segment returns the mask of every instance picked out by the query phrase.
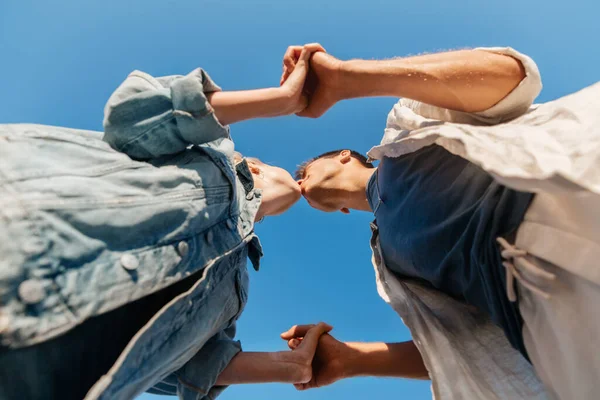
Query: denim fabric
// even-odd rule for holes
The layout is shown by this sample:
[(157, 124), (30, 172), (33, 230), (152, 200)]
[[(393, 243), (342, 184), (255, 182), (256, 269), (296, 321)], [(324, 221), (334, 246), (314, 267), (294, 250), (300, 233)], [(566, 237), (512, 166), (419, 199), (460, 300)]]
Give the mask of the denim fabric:
[(101, 133), (37, 125), (0, 125), (0, 294), (0, 343), (7, 352), (44, 343), (91, 319), (148, 296), (204, 269), (202, 276), (192, 287), (169, 302), (131, 340), (111, 369), (97, 382), (86, 398), (129, 399), (162, 381), (182, 397), (214, 398), (223, 388), (213, 388), (217, 376), (241, 347), (234, 339), (235, 321), (245, 305), (248, 289), (246, 261), (249, 255), (257, 269), (262, 250), (252, 227), (260, 202), (260, 191), (243, 189), (249, 178), (235, 172), (232, 162), (233, 146), (227, 128), (219, 125), (203, 93), (219, 89), (201, 69), (183, 77), (154, 78), (136, 71), (112, 95), (106, 108), (104, 141)]

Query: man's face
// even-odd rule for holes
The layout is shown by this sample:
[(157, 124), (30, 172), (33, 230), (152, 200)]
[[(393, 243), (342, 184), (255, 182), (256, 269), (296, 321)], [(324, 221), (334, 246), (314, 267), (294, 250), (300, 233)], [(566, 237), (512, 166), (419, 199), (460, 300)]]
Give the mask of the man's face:
[(333, 212), (341, 210), (344, 207), (343, 202), (345, 195), (342, 189), (341, 180), (344, 164), (340, 162), (339, 157), (329, 157), (316, 160), (312, 162), (305, 168), (303, 177), (298, 180), (302, 194), (313, 208), (327, 212)]

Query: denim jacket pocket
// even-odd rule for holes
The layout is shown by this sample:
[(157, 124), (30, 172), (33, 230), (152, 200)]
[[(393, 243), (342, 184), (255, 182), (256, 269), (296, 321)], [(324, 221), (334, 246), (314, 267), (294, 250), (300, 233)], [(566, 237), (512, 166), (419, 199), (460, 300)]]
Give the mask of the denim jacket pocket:
[(235, 288), (238, 298), (238, 310), (231, 322), (233, 323), (239, 319), (244, 309), (248, 299), (249, 277), (248, 271), (246, 266), (241, 266), (236, 272), (235, 284)]

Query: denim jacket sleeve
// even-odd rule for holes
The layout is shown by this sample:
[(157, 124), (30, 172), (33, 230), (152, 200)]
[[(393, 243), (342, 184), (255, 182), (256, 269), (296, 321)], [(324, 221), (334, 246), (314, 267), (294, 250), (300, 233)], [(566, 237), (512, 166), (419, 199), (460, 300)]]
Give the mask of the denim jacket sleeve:
[(104, 118), (104, 140), (117, 150), (125, 153), (135, 159), (149, 159), (182, 151), (191, 145), (198, 145), (229, 136), (229, 129), (220, 124), (204, 94), (222, 90), (212, 80), (205, 71), (199, 68), (184, 76), (155, 77), (140, 71), (133, 71), (111, 96), (105, 107)]
[(167, 395), (178, 395), (181, 400), (213, 400), (225, 390), (228, 386), (216, 386), (216, 380), (224, 369), (241, 350), (241, 342), (233, 340), (235, 333), (235, 322), (230, 327), (213, 336), (183, 367), (160, 382), (148, 391), (149, 393)]

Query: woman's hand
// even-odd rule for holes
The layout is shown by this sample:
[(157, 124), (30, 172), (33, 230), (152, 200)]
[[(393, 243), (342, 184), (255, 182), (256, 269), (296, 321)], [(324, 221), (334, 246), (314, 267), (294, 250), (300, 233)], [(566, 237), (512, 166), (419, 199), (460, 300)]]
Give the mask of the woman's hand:
[[(332, 336), (328, 334), (324, 334), (319, 337), (316, 352), (311, 358), (312, 364), (312, 371), (310, 375), (310, 379), (295, 383), (296, 389), (301, 390), (325, 386), (329, 385), (339, 380), (351, 376), (348, 370), (349, 364), (353, 361), (356, 351), (346, 344), (337, 340)], [(306, 335), (313, 329), (314, 325), (301, 325), (292, 327), (288, 331), (281, 334), (282, 339), (287, 340), (289, 348), (296, 352), (305, 346)]]
[(300, 113), (306, 109), (309, 104), (306, 81), (309, 75), (310, 63), (310, 59), (314, 53), (326, 51), (319, 43), (313, 43), (302, 46), (290, 46), (285, 53), (283, 60), (283, 73), (281, 77), (280, 84), (285, 96), (287, 104), (285, 108), (286, 114), (296, 113)]
[(294, 347), (293, 351), (269, 352), (241, 352), (236, 355), (218, 378), (217, 385), (224, 385), (271, 382), (290, 383), (298, 385), (302, 385), (312, 380), (312, 364), (320, 337), (330, 331), (332, 327), (324, 323), (320, 323), (316, 325), (311, 325), (302, 330), (303, 338), (301, 343)]
[[(281, 79), (281, 84), (284, 85), (296, 74), (296, 69), (301, 68), (301, 74), (304, 73), (305, 65), (310, 64), (303, 88), (303, 95), (308, 97), (308, 102), (304, 108), (296, 114), (302, 117), (317, 118), (321, 116), (335, 104), (339, 101), (344, 99), (344, 86), (341, 75), (344, 62), (326, 53), (320, 44), (313, 44), (304, 46), (293, 46), (289, 47), (284, 57), (284, 70)], [(303, 55), (302, 50), (307, 47), (310, 50), (309, 63), (300, 60)]]
[(292, 382), (296, 385), (305, 385), (314, 380), (313, 373), (313, 365), (318, 346), (321, 338), (334, 328), (322, 322), (316, 325), (307, 325), (303, 326), (302, 332), (306, 336), (294, 346), (290, 348), (294, 351), (284, 354), (290, 363), (297, 365), (297, 372), (292, 375), (296, 375)]

